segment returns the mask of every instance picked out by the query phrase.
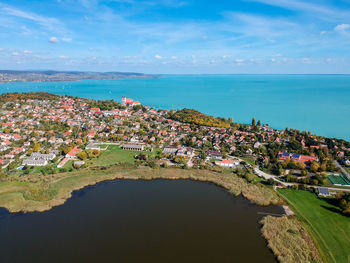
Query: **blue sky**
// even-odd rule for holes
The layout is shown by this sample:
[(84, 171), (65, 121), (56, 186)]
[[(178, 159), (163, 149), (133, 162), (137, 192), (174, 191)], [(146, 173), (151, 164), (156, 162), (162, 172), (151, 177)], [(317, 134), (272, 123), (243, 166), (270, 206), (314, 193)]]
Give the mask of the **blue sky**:
[(51, 0), (43, 1), (35, 0), (0, 0), (0, 69), (40, 69), (106, 71), (129, 71), (149, 73), (189, 73), (193, 74), (220, 73), (341, 73), (350, 74), (350, 0), (215, 0)]

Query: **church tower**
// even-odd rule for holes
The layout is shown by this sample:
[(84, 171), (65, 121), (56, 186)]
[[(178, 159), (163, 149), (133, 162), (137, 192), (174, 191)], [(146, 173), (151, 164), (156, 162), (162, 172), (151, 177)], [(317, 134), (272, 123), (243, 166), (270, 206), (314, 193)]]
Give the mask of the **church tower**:
[(125, 106), (126, 106), (126, 97), (124, 96), (122, 96), (122, 105)]

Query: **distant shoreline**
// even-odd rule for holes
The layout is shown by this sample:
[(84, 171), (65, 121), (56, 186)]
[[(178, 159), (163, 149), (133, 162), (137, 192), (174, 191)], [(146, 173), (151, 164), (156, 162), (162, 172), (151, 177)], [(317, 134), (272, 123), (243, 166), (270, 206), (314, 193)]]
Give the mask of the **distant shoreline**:
[(141, 73), (127, 72), (90, 72), (68, 71), (50, 71), (52, 70), (44, 71), (24, 71), (4, 70), (0, 70), (0, 83), (7, 83), (30, 82), (59, 82), (70, 81), (93, 80), (123, 79), (127, 78), (132, 79), (144, 79), (156, 78), (156, 76)]

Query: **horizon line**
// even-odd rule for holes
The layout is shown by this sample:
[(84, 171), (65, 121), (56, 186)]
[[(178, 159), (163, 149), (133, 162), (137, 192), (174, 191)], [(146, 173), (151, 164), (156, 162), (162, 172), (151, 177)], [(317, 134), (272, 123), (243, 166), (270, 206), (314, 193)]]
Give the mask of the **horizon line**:
[(42, 72), (46, 71), (59, 72), (63, 73), (65, 72), (86, 73), (123, 73), (131, 73), (149, 75), (158, 75), (162, 76), (171, 75), (185, 75), (189, 76), (204, 75), (350, 75), (350, 73), (148, 73), (132, 71), (102, 71), (80, 70), (82, 71), (76, 70), (65, 70), (43, 69), (22, 69), (18, 70), (10, 69), (0, 69), (0, 74), (2, 70), (3, 71), (25, 72)]

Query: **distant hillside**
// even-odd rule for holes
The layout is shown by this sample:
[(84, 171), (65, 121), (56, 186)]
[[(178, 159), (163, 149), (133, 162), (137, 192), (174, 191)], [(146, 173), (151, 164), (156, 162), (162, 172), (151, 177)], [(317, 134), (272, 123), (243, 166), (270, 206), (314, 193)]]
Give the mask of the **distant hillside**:
[(58, 98), (60, 96), (58, 95), (57, 95), (45, 92), (33, 92), (29, 93), (8, 93), (0, 94), (0, 103), (3, 102), (10, 102), (20, 100), (26, 100), (30, 99), (35, 100), (53, 100)]
[(64, 81), (73, 81), (93, 79), (95, 80), (102, 79), (111, 79), (134, 78), (156, 78), (156, 76), (148, 75), (140, 73), (126, 72), (127, 73), (121, 72), (90, 72), (68, 71), (24, 71), (4, 70), (0, 70), (0, 83), (17, 82), (41, 82)]

